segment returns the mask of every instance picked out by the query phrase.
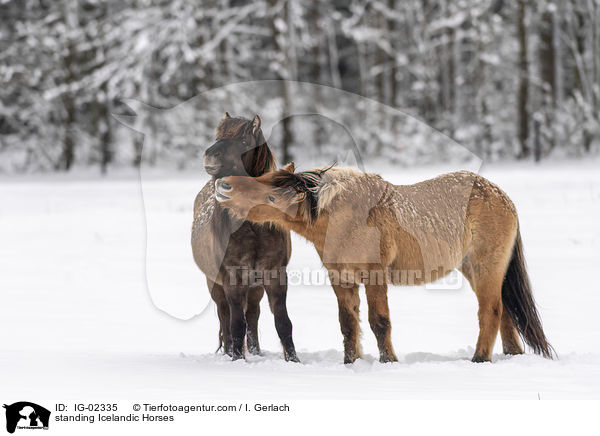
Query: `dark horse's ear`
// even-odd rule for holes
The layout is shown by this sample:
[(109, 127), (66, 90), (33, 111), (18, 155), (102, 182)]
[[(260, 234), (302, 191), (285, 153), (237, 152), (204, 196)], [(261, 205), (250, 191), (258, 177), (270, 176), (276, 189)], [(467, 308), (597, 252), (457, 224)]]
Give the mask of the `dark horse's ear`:
[(256, 114), (252, 122), (253, 130), (253, 134), (257, 134), (255, 133), (260, 129), (261, 125), (261, 120), (258, 114)]
[(295, 165), (294, 162), (289, 162), (284, 168), (284, 170), (290, 173), (294, 173), (295, 169)]
[(229, 119), (227, 118), (231, 118), (230, 114), (227, 112), (225, 112), (224, 117), (223, 115), (222, 120)]

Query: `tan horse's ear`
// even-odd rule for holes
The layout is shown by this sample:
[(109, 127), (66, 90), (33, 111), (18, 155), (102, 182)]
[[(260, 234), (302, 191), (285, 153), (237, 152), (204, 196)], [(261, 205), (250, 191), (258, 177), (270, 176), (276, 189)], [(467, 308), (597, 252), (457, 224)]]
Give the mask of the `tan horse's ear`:
[(223, 115), (222, 120), (229, 119), (227, 118), (231, 118), (230, 114), (227, 112), (225, 112), (224, 117)]
[(253, 134), (254, 134), (260, 129), (261, 125), (261, 119), (257, 113), (254, 118), (252, 122), (253, 128)]
[(292, 173), (294, 173), (295, 169), (295, 165), (294, 162), (291, 162), (285, 166), (284, 169), (286, 171)]

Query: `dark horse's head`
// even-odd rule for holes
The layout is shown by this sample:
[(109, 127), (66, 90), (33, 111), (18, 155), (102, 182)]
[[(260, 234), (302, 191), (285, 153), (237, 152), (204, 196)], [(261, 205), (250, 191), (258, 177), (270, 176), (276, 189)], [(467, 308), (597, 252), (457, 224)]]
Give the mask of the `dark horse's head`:
[(206, 172), (215, 178), (235, 175), (256, 177), (276, 168), (275, 159), (266, 142), (261, 129), (261, 119), (257, 114), (253, 120), (237, 117), (232, 117), (226, 112), (216, 129), (216, 142), (205, 151), (204, 158), (204, 165)]

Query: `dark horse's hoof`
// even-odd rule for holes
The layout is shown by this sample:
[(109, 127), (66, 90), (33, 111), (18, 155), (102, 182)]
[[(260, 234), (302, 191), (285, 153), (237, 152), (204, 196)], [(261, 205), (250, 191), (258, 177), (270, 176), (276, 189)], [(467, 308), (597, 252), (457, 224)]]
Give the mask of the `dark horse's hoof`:
[(285, 359), (286, 361), (291, 362), (300, 363), (300, 362), (299, 358), (295, 355), (291, 356), (286, 356)]
[(260, 355), (261, 353), (260, 347), (248, 347), (248, 352), (253, 355)]
[(229, 346), (221, 344), (217, 350), (216, 349), (215, 354), (221, 353), (230, 357), (234, 356), (233, 355), (233, 352), (231, 346)]
[(285, 361), (292, 362), (300, 363), (300, 361), (297, 356), (295, 351), (290, 352), (286, 352), (284, 349), (284, 357)]
[(352, 364), (357, 360), (358, 356), (344, 356), (344, 364)]
[(232, 361), (241, 360), (241, 359), (245, 359), (245, 357), (243, 353), (232, 353)]

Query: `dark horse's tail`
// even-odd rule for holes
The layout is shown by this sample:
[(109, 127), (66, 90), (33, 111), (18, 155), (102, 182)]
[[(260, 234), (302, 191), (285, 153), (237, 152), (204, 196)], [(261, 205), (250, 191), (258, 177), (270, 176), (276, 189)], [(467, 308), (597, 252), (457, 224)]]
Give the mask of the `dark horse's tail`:
[(215, 352), (215, 354), (219, 352), (224, 346), (224, 336), (222, 327), (220, 325), (219, 332), (219, 345)]
[(502, 286), (502, 298), (503, 308), (512, 320), (524, 342), (531, 347), (536, 354), (542, 354), (545, 358), (553, 359), (554, 350), (547, 340), (542, 328), (542, 326), (538, 312), (536, 308), (528, 275), (526, 270), (523, 252), (523, 246), (520, 231), (518, 231), (511, 259)]

